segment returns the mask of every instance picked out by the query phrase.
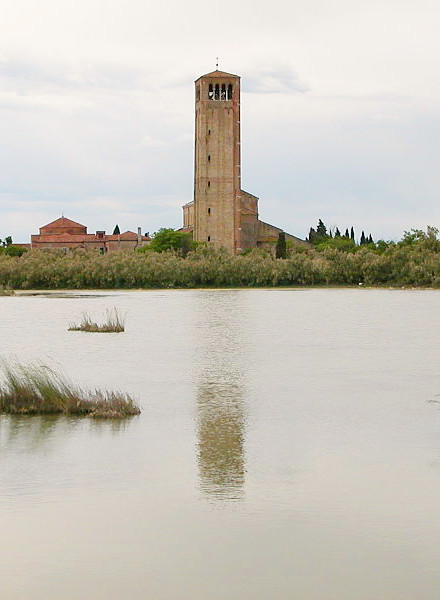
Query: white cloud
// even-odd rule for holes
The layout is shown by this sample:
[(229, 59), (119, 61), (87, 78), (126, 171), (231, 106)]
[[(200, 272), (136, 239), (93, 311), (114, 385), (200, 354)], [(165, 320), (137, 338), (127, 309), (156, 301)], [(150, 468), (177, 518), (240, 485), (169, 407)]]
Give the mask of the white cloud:
[(139, 145), (143, 147), (154, 149), (161, 149), (166, 147), (167, 143), (161, 140), (159, 140), (149, 135), (144, 135), (141, 139), (140, 143)]
[(70, 112), (91, 107), (92, 103), (89, 98), (76, 95), (66, 95), (43, 93), (30, 93), (20, 94), (13, 92), (0, 92), (0, 108), (8, 110), (16, 110), (37, 111), (41, 110), (52, 111)]
[(309, 86), (301, 80), (295, 71), (291, 66), (287, 65), (272, 64), (272, 65), (261, 66), (247, 72), (246, 77), (243, 83), (243, 91), (251, 93), (277, 93), (281, 94), (298, 93), (304, 93), (309, 91)]

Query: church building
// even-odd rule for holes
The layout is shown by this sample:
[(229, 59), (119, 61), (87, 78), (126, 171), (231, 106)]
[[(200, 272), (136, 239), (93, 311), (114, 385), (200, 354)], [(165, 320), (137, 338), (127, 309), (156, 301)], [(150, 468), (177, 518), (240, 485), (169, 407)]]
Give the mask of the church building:
[[(217, 70), (200, 77), (195, 83), (195, 158), (194, 181), (194, 200), (183, 207), (183, 231), (192, 232), (194, 241), (206, 242), (225, 247), (236, 254), (248, 249), (270, 245), (277, 241), (279, 235), (283, 230), (258, 219), (258, 197), (241, 189), (240, 100), (240, 76)], [(285, 233), (286, 240), (305, 245), (304, 241), (292, 235)]]
[(77, 248), (92, 249), (96, 250), (103, 254), (121, 249), (134, 250), (142, 247), (146, 245), (151, 241), (149, 236), (141, 234), (141, 230), (139, 227), (137, 233), (131, 231), (127, 231), (122, 233), (108, 234), (104, 231), (97, 231), (93, 234), (87, 232), (87, 227), (63, 216), (40, 228), (39, 233), (31, 236), (31, 249), (37, 249), (56, 248), (65, 251), (72, 250)]

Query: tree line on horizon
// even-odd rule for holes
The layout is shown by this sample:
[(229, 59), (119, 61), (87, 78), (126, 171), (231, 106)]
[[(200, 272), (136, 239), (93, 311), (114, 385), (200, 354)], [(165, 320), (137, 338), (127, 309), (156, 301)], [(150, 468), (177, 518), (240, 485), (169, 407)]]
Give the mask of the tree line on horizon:
[[(286, 259), (295, 254), (313, 250), (322, 253), (328, 250), (333, 250), (345, 253), (357, 253), (361, 250), (368, 250), (379, 255), (392, 248), (398, 248), (412, 246), (424, 251), (428, 250), (437, 252), (440, 245), (437, 228), (428, 226), (427, 232), (417, 229), (413, 229), (404, 232), (402, 239), (398, 241), (380, 239), (375, 242), (371, 234), (366, 235), (362, 230), (359, 242), (356, 242), (354, 228), (346, 229), (343, 235), (338, 227), (329, 231), (323, 221), (319, 219), (316, 229), (311, 226), (308, 238), (306, 238), (310, 246), (294, 244), (291, 240), (286, 241), (284, 232), (280, 232), (277, 240), (267, 247), (258, 249), (258, 252), (268, 254), (277, 259)], [(204, 242), (195, 242), (190, 234), (171, 228), (161, 228), (151, 235), (151, 243), (135, 251), (145, 255), (156, 253), (160, 254), (172, 252), (184, 259), (200, 247), (207, 247), (211, 245)], [(11, 236), (7, 236), (4, 240), (0, 239), (0, 255), (18, 257), (29, 253), (27, 248), (14, 244)], [(257, 249), (246, 249), (241, 255), (255, 254)], [(119, 234), (119, 226), (115, 225), (113, 233)], [(45, 248), (45, 253), (51, 250)]]
[(343, 235), (337, 226), (332, 230), (327, 228), (323, 221), (319, 219), (316, 229), (311, 226), (307, 240), (308, 241), (315, 246), (323, 245), (326, 247), (330, 247), (342, 249), (347, 249), (351, 247), (363, 246), (375, 243), (371, 234), (366, 235), (363, 229), (358, 244), (356, 243), (355, 232), (353, 225), (350, 229), (347, 227)]
[(57, 289), (164, 288), (295, 286), (352, 286), (429, 287), (440, 288), (440, 239), (436, 228), (428, 227), (427, 232), (414, 229), (405, 233), (401, 241), (359, 246), (353, 251), (345, 251), (337, 248), (308, 245), (292, 245), (287, 248), (286, 257), (277, 259), (273, 249), (254, 249), (245, 254), (233, 255), (227, 249), (201, 243), (184, 256), (180, 249), (157, 251), (121, 251), (102, 255), (92, 250), (79, 249), (66, 253), (61, 250), (51, 249), (27, 252), (18, 258), (0, 251), (0, 289)]

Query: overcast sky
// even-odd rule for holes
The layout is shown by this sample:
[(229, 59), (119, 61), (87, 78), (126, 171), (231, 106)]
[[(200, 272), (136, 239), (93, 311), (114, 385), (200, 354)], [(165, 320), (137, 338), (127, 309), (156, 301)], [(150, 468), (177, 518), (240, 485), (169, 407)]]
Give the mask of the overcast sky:
[(63, 214), (88, 226), (90, 232), (100, 229), (112, 230), (116, 223), (123, 229), (154, 231), (163, 226), (181, 227), (181, 205), (192, 200), (193, 180), (194, 79), (215, 68), (215, 57), (220, 56), (220, 69), (242, 76), (242, 186), (260, 198), (260, 218), (303, 238), (320, 217), (329, 226), (354, 227), (378, 238), (399, 238), (406, 229), (440, 225), (440, 84), (439, 53), (440, 2), (432, 0), (316, 0), (300, 1), (223, 0), (216, 3), (197, 0), (153, 2), (145, 0), (0, 0), (0, 238), (11, 234), (16, 242), (26, 242), (39, 227)]

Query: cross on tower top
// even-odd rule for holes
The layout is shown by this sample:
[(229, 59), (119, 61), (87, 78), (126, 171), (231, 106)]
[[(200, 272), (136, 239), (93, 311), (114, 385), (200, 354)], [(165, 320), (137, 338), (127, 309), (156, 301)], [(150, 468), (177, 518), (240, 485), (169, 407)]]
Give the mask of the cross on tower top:
[(219, 57), (216, 57), (216, 70), (218, 70), (219, 64)]

